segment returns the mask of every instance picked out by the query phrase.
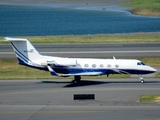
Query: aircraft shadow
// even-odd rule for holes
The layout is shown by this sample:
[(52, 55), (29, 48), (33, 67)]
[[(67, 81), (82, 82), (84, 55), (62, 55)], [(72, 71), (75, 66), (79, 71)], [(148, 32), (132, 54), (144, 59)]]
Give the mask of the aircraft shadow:
[(71, 87), (75, 87), (86, 86), (95, 85), (102, 84), (106, 84), (106, 82), (100, 81), (92, 81), (86, 80), (82, 80), (77, 84), (75, 84), (71, 82), (72, 83), (65, 86), (64, 87), (64, 88)]
[(93, 81), (85, 80), (81, 80), (80, 83), (76, 84), (72, 83), (72, 80), (71, 82), (67, 82), (55, 81), (42, 81), (41, 83), (55, 84), (68, 84), (63, 87), (73, 87), (86, 86), (93, 85), (104, 84), (107, 82), (97, 81)]
[(123, 83), (125, 84), (130, 83), (137, 83), (141, 84), (154, 83), (160, 83), (160, 81), (145, 81), (144, 83), (140, 83), (140, 81), (106, 81), (108, 82), (100, 81), (93, 81), (85, 80), (81, 80), (80, 83), (76, 84), (74, 84), (72, 83), (65, 86), (63, 87), (74, 87), (87, 86), (93, 85), (104, 84), (111, 84), (118, 83), (116, 84)]
[(60, 84), (70, 83), (72, 82), (63, 82), (59, 81), (61, 82), (57, 81), (42, 81), (42, 83), (47, 83), (51, 84), (49, 83)]
[[(127, 83), (137, 83), (142, 84), (142, 83), (139, 82), (141, 81), (117, 81), (119, 80), (115, 81), (99, 81), (85, 80), (81, 80), (80, 83), (76, 84), (72, 83), (72, 80), (71, 82), (67, 82), (55, 81), (42, 81), (42, 83), (55, 84), (68, 84), (63, 87), (65, 88), (70, 87), (74, 87), (89, 86), (103, 84), (111, 84), (118, 83), (116, 84), (122, 83), (126, 84)], [(143, 84), (154, 83), (160, 83), (160, 81), (145, 81)]]

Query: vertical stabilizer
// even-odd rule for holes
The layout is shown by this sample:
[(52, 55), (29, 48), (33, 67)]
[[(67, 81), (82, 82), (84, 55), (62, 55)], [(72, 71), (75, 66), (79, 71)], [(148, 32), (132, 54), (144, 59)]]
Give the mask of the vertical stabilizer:
[(6, 40), (11, 42), (11, 44), (18, 59), (20, 64), (28, 63), (26, 64), (32, 63), (33, 59), (34, 60), (40, 59), (42, 55), (39, 54), (39, 53), (34, 47), (27, 39), (15, 38), (5, 37)]

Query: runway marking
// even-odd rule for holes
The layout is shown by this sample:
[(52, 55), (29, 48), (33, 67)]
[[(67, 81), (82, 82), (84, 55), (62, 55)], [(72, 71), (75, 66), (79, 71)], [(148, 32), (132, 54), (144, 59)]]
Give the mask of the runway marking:
[(109, 110), (103, 110), (105, 111), (101, 110), (102, 111), (94, 110), (66, 110), (68, 111), (62, 110), (64, 111), (61, 110), (59, 111), (41, 111), (36, 114), (64, 114), (62, 115), (67, 114), (78, 114), (87, 113), (91, 113), (104, 112), (109, 112)]
[(160, 90), (160, 88), (97, 88), (93, 89), (95, 88), (89, 89), (83, 89), (85, 88), (81, 89), (83, 88), (77, 89), (65, 89), (67, 88), (63, 89), (63, 87), (60, 91), (59, 89), (57, 90), (58, 89), (53, 90), (55, 89), (51, 90), (47, 90), (37, 91), (23, 92), (12, 92), (4, 93), (0, 93), (0, 96), (7, 95), (15, 95), (24, 94), (28, 94), (43, 93), (47, 93), (52, 92), (50, 93), (63, 92), (90, 92), (93, 91), (91, 92), (96, 91), (108, 91), (106, 90), (111, 91), (125, 91), (129, 90), (132, 91), (147, 90), (153, 91), (154, 90)]
[[(66, 110), (61, 111), (63, 110), (59, 111), (54, 111), (52, 110), (48, 111), (50, 110), (46, 111), (45, 110), (43, 111), (37, 111), (38, 112), (34, 115), (41, 114), (74, 114), (89, 113), (93, 113), (97, 112), (95, 113), (100, 112), (106, 112), (110, 110), (100, 110), (102, 111), (94, 110), (89, 110), (91, 111), (85, 110), (70, 110), (64, 111)], [(9, 115), (13, 114), (14, 116), (19, 115), (33, 114), (33, 112), (36, 112), (34, 111), (32, 112), (33, 111), (24, 111), (26, 112), (18, 111), (14, 111), (10, 110), (12, 111), (5, 111), (0, 113), (0, 114), (4, 115), (5, 113), (6, 115), (11, 114)]]
[(153, 118), (145, 118), (147, 119), (144, 118), (142, 119), (135, 119), (138, 120), (160, 120), (160, 118), (155, 118), (157, 119)]
[[(41, 52), (39, 53), (46, 54), (53, 54), (60, 53), (58, 54), (69, 53), (74, 53), (72, 54), (76, 53), (78, 54), (83, 53), (87, 53), (85, 54), (92, 53), (156, 53), (160, 52), (160, 50), (152, 50), (154, 51), (151, 50), (149, 51), (83, 51), (69, 52)], [(0, 54), (16, 54), (13, 52), (0, 52)]]

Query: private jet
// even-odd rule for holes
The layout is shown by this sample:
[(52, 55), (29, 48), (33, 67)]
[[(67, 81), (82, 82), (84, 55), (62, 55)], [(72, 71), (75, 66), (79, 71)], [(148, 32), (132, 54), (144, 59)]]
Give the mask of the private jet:
[(95, 76), (106, 75), (107, 77), (111, 74), (136, 74), (139, 76), (141, 84), (142, 83), (144, 83), (144, 79), (143, 79), (142, 75), (156, 72), (156, 69), (153, 68), (143, 63), (142, 61), (134, 59), (116, 59), (114, 56), (113, 59), (105, 59), (77, 58), (67, 58), (63, 57), (49, 56), (41, 55), (30, 42), (29, 40), (25, 39), (17, 38), (5, 37), (6, 41), (10, 42), (16, 55), (19, 64), (37, 69), (48, 71), (49, 71), (52, 76), (66, 77), (70, 76), (74, 76), (74, 80), (72, 82), (75, 84), (79, 83), (81, 79), (81, 76)]

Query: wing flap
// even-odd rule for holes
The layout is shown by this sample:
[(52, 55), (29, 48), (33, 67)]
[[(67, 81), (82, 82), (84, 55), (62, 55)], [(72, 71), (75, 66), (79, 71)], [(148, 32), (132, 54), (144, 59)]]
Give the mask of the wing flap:
[(119, 74), (130, 74), (128, 72), (121, 70), (116, 69), (112, 69), (113, 71)]

